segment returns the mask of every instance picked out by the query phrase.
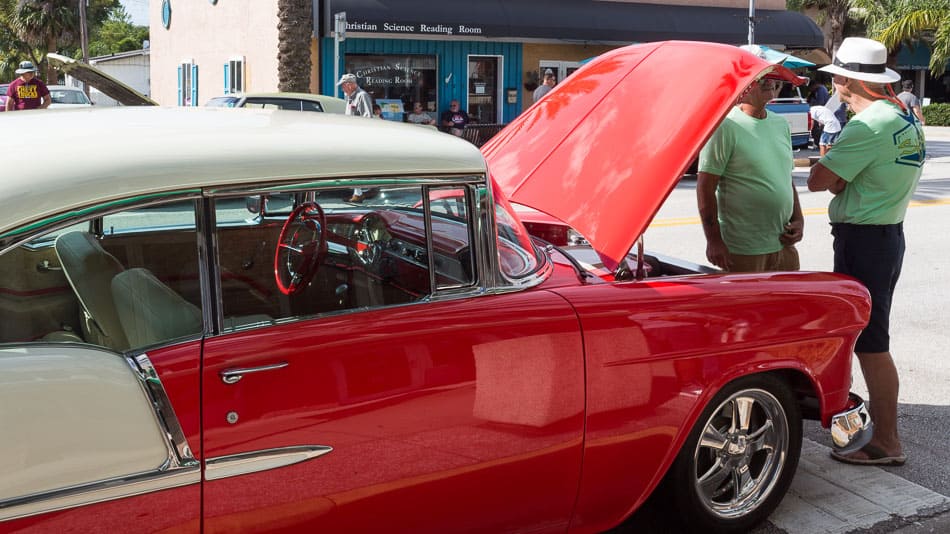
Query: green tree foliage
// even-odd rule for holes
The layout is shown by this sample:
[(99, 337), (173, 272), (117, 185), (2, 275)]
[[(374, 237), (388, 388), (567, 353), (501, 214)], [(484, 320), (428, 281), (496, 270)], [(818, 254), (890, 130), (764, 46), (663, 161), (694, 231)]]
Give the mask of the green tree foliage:
[(853, 2), (852, 0), (786, 0), (786, 6), (788, 10), (803, 11), (808, 8), (815, 8), (821, 11), (827, 18), (830, 28), (830, 33), (826, 35), (825, 44), (826, 52), (832, 56), (840, 45), (845, 35), (849, 20), (849, 15)]
[[(79, 0), (0, 0), (0, 72), (6, 80), (12, 77), (12, 72), (19, 61), (30, 60), (39, 66), (49, 51), (69, 54), (79, 46), (80, 29), (79, 24)], [(110, 10), (119, 5), (119, 0), (85, 0), (87, 4), (87, 17), (90, 30), (94, 29), (106, 19)], [(49, 81), (55, 80), (55, 73), (48, 69), (45, 78)]]
[(914, 45), (921, 42), (931, 49), (930, 69), (935, 76), (941, 75), (946, 69), (947, 62), (950, 58), (950, 0), (853, 0), (856, 6), (862, 9), (868, 28), (869, 37), (879, 40), (892, 51), (896, 51), (901, 44)]
[[(136, 26), (132, 24), (131, 18), (122, 6), (118, 6), (110, 11), (109, 17), (92, 33), (89, 43), (89, 56), (94, 57), (141, 49), (144, 41), (149, 38), (149, 29), (145, 26)], [(81, 51), (77, 51), (79, 55), (74, 57), (81, 57)]]

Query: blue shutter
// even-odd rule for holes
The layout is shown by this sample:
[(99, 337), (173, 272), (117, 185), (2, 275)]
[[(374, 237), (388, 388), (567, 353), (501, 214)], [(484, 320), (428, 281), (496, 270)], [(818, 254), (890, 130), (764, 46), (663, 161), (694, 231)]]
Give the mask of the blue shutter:
[(198, 106), (198, 67), (195, 63), (191, 67), (192, 74), (191, 78), (191, 106)]
[(224, 67), (224, 95), (230, 94), (230, 89), (231, 85), (229, 77), (229, 63), (225, 63), (223, 67)]
[(183, 69), (181, 64), (177, 68), (177, 105), (181, 107), (184, 103), (183, 86)]

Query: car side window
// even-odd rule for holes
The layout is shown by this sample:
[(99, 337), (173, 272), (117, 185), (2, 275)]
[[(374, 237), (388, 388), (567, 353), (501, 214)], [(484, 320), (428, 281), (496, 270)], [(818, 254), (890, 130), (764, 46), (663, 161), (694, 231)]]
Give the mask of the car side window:
[(89, 343), (122, 352), (201, 334), (203, 327), (194, 200), (183, 200), (124, 210), (105, 216), (110, 222), (109, 231), (98, 236), (90, 219), (65, 228), (44, 233), (0, 256), (0, 335), (0, 342), (70, 342)]
[[(224, 331), (270, 322), (419, 302), (430, 297), (434, 291), (473, 285), (475, 278), (467, 193), (463, 187), (428, 190), (420, 185), (376, 185), (356, 190), (352, 187), (296, 191), (293, 204), (286, 215), (268, 214), (259, 225), (227, 225), (228, 216), (220, 215), (216, 237)], [(216, 215), (225, 214), (234, 198), (215, 199)], [(286, 202), (287, 193), (275, 193), (276, 201)], [(427, 222), (426, 198), (433, 204)], [(276, 205), (265, 198), (264, 206)]]

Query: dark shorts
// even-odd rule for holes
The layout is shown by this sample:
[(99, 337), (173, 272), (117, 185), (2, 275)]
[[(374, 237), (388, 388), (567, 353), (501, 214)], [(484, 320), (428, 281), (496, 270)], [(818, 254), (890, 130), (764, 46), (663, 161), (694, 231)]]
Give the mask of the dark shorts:
[(870, 321), (857, 340), (854, 352), (867, 353), (889, 352), (889, 317), (893, 293), (900, 274), (905, 250), (905, 242), (902, 223), (887, 225), (858, 225), (843, 223), (832, 223), (832, 233), (834, 240), (834, 271), (852, 276), (861, 281), (869, 290), (872, 302)]

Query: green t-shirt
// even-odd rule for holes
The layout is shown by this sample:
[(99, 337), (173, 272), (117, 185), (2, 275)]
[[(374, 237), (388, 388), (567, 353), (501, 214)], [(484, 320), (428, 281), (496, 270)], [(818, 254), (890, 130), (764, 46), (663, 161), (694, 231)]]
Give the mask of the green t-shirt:
[(698, 171), (720, 176), (717, 191), (718, 214), (722, 238), (731, 253), (743, 255), (767, 254), (779, 251), (783, 246), (779, 239), (791, 217), (794, 203), (791, 175), (794, 167), (788, 121), (778, 115), (768, 111), (765, 119), (757, 119), (746, 114), (739, 107), (734, 107), (700, 152)]
[(896, 224), (903, 221), (907, 207), (921, 175), (925, 155), (924, 136), (921, 126), (911, 114), (905, 114), (894, 104), (884, 100), (878, 100), (852, 118), (847, 124), (836, 142), (819, 162), (848, 183), (844, 191), (833, 198), (829, 207), (830, 222), (872, 225)]

